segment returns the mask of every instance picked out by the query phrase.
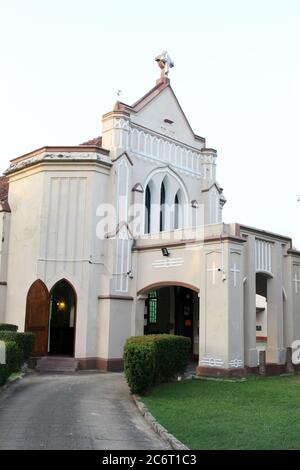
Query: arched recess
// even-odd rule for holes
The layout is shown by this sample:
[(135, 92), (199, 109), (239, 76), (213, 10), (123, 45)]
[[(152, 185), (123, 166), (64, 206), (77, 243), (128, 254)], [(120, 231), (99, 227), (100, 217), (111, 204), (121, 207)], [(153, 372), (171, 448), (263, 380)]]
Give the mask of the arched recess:
[(31, 286), (27, 294), (26, 307), (25, 332), (32, 332), (35, 336), (35, 343), (32, 355), (36, 357), (47, 355), (48, 349), (48, 337), (49, 315), (50, 296), (46, 285), (40, 280), (36, 280)]
[(269, 342), (268, 325), (268, 319), (270, 313), (268, 307), (268, 288), (269, 282), (273, 277), (271, 274), (265, 271), (260, 270), (256, 272), (256, 336), (257, 350), (266, 350)]
[(170, 281), (151, 284), (142, 289), (139, 293), (145, 302), (143, 313), (143, 332), (145, 335), (166, 333), (189, 337), (191, 341), (191, 352), (193, 356), (199, 356), (199, 288), (182, 282), (174, 282)]
[(52, 288), (50, 292), (50, 312), (49, 323), (50, 329), (48, 350), (50, 354), (64, 356), (74, 356), (75, 350), (76, 324), (77, 295), (73, 285), (65, 278), (58, 281)]
[(151, 223), (151, 192), (150, 187), (151, 186), (147, 185), (145, 193), (145, 232), (146, 234), (150, 233)]
[(166, 177), (165, 177), (161, 184), (160, 193), (160, 226), (159, 230), (162, 231), (166, 230), (165, 229), (166, 219), (166, 206), (165, 208), (166, 200), (166, 190), (167, 182)]
[(157, 282), (146, 286), (141, 289), (138, 291), (138, 295), (142, 295), (150, 291), (151, 290), (160, 288), (165, 287), (173, 286), (184, 287), (198, 293), (200, 292), (200, 289), (194, 285), (183, 282), (173, 281), (160, 281), (162, 282)]
[(175, 195), (174, 204), (174, 229), (179, 229), (184, 227), (184, 209), (183, 211), (184, 205), (184, 200), (183, 196), (182, 191), (180, 188)]
[(174, 221), (175, 197), (176, 193), (179, 201), (181, 215), (180, 217), (179, 228), (183, 228), (189, 219), (188, 214), (189, 200), (187, 188), (181, 178), (168, 166), (165, 167), (157, 168), (150, 173), (142, 185), (146, 188), (149, 187), (151, 195), (151, 220), (149, 232), (146, 231), (146, 227), (148, 230), (149, 224), (147, 218), (146, 204), (147, 192), (145, 191), (143, 196), (144, 216), (144, 221), (143, 225), (146, 233), (156, 233), (160, 231), (174, 229)]

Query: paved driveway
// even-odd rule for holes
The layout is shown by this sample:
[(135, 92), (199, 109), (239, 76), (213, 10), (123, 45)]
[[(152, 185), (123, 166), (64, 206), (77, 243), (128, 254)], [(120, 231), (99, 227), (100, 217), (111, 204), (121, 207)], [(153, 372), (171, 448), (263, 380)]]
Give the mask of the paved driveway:
[(20, 381), (0, 393), (0, 449), (106, 449), (111, 450), (122, 449), (166, 449), (167, 447), (144, 421), (138, 412), (130, 397), (127, 386), (121, 374), (110, 373), (104, 374), (89, 372), (71, 374), (30, 374)]

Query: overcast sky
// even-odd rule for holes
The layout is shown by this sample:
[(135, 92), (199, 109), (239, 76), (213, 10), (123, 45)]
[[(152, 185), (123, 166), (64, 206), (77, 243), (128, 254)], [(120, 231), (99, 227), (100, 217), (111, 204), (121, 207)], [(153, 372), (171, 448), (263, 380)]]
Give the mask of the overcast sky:
[(111, 109), (116, 99), (117, 88), (122, 90), (122, 101), (132, 103), (152, 87), (160, 74), (153, 58), (164, 49), (168, 50), (176, 64), (170, 75), (172, 86), (195, 132), (207, 138), (207, 146), (218, 149), (218, 179), (228, 200), (224, 210), (225, 222), (239, 222), (291, 236), (296, 246), (300, 249), (300, 232), (299, 228), (300, 206), (296, 199), (300, 191), (299, 121), (300, 97), (300, 0), (294, 0), (126, 0), (0, 0), (0, 169), (5, 170), (10, 159), (45, 145), (75, 145), (100, 134), (101, 115)]

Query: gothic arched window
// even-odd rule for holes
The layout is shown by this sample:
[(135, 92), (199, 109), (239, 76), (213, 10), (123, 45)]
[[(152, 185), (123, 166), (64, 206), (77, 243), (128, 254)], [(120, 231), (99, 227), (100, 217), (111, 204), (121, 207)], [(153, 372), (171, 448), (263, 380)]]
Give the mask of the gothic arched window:
[(179, 227), (179, 202), (178, 193), (176, 193), (175, 198), (174, 205), (175, 203), (174, 220), (174, 229), (178, 229)]
[(146, 188), (145, 203), (145, 233), (150, 233), (151, 223), (151, 194), (150, 189), (148, 184)]
[(164, 230), (165, 222), (165, 213), (164, 215), (165, 209), (164, 207), (165, 203), (165, 196), (166, 194), (164, 182), (163, 181), (161, 185), (160, 204), (160, 231), (162, 231)]

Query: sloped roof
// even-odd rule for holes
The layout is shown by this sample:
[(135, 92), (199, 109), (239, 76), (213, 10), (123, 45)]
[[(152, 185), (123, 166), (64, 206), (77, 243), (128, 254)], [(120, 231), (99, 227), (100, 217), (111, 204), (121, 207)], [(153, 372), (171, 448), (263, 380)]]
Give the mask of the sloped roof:
[(10, 212), (10, 208), (8, 202), (8, 197), (9, 185), (8, 178), (5, 176), (0, 176), (0, 212)]
[(170, 86), (170, 82), (167, 78), (166, 80), (160, 82), (156, 84), (156, 86), (151, 89), (144, 95), (139, 99), (132, 105), (129, 105), (123, 102), (117, 101), (114, 108), (114, 111), (128, 111), (126, 110), (137, 112), (141, 109), (147, 104), (151, 101), (160, 93), (166, 88)]
[(87, 146), (89, 145), (101, 147), (102, 145), (102, 136), (98, 136), (79, 145), (82, 146)]
[(205, 138), (195, 134), (173, 90), (170, 84), (170, 80), (167, 78), (163, 80), (159, 80), (156, 85), (137, 101), (133, 105), (129, 105), (123, 102), (117, 101), (114, 107), (114, 111), (133, 112), (138, 112), (142, 109), (168, 87), (170, 89), (185, 120), (193, 135), (195, 139), (199, 140), (205, 143)]

